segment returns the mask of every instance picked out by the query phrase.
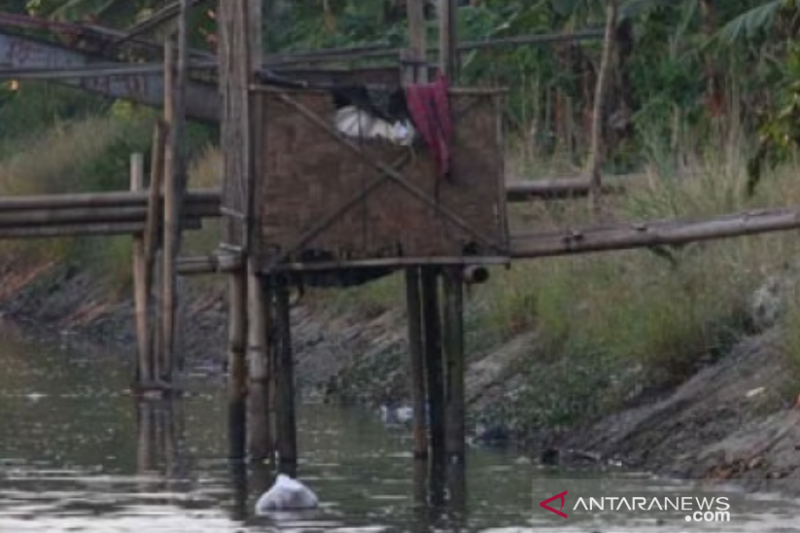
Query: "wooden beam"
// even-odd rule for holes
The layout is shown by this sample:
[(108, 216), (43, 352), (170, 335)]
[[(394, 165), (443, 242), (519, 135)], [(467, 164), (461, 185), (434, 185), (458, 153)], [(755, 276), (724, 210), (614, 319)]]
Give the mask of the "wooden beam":
[(460, 69), (457, 42), (457, 0), (439, 0), (439, 65), (441, 70), (452, 84), (457, 84)]
[(273, 458), (274, 446), (270, 415), (270, 385), (271, 379), (268, 358), (267, 359), (269, 337), (267, 331), (273, 316), (268, 310), (273, 307), (267, 299), (273, 296), (271, 292), (263, 288), (259, 278), (252, 268), (252, 262), (248, 262), (247, 298), (248, 312), (247, 339), (248, 383), (247, 409), (248, 413), (248, 454), (252, 461), (263, 463)]
[(219, 36), (218, 56), (219, 60), (219, 90), (221, 94), (221, 112), (220, 143), (223, 155), (223, 206), (227, 212), (238, 216), (225, 216), (222, 232), (222, 243), (246, 250), (249, 244), (247, 225), (250, 218), (249, 208), (252, 195), (249, 188), (252, 182), (250, 119), (252, 115), (249, 87), (251, 82), (249, 37), (250, 21), (248, 17), (249, 0), (218, 0), (217, 21)]
[[(39, 209), (45, 210), (58, 209), (138, 207), (147, 207), (150, 196), (149, 192), (114, 191), (101, 193), (70, 193), (23, 196), (7, 196), (0, 198), (0, 213), (15, 211), (25, 211)], [(220, 189), (200, 189), (187, 192), (187, 203), (207, 211), (209, 216), (220, 216)], [(159, 201), (163, 203), (163, 195), (159, 194)]]
[[(161, 336), (160, 321), (160, 298), (161, 278), (160, 270), (156, 269), (156, 265), (160, 265), (160, 255), (161, 243), (159, 237), (159, 230), (162, 226), (163, 222), (160, 211), (163, 180), (167, 127), (163, 120), (157, 120), (154, 127), (153, 144), (151, 148), (151, 164), (144, 236), (145, 260), (145, 284), (148, 296), (148, 311), (149, 322), (152, 329), (150, 351), (151, 355), (153, 376), (160, 376), (163, 369), (161, 358), (163, 344)], [(158, 287), (158, 291), (153, 291), (154, 287)], [(219, 214), (219, 207), (215, 209)]]
[(712, 240), (765, 233), (800, 229), (800, 207), (793, 208), (764, 209), (697, 220), (684, 220), (674, 219), (613, 224), (603, 227), (591, 227), (559, 230), (550, 232), (517, 234), (511, 236), (511, 256), (518, 259), (535, 258), (668, 245), (679, 245), (697, 241)]
[(188, 275), (218, 273), (228, 273), (237, 271), (242, 268), (242, 263), (241, 256), (235, 255), (222, 255), (211, 254), (203, 256), (183, 257), (178, 259), (177, 268), (180, 275)]
[[(134, 285), (135, 319), (137, 343), (137, 362), (136, 383), (148, 383), (153, 380), (150, 335), (150, 326), (148, 310), (149, 306), (149, 288), (147, 284), (145, 239), (143, 233), (138, 233), (133, 235), (132, 269)], [(144, 191), (144, 159), (141, 153), (131, 154), (130, 165), (130, 185), (132, 191)]]
[(436, 465), (443, 465), (446, 451), (445, 444), (445, 386), (442, 351), (441, 320), (439, 301), (438, 281), (440, 268), (436, 266), (422, 266), (421, 271), (421, 302), (424, 343), (424, 357), (426, 368), (426, 382), (428, 397), (428, 406), (430, 434), (430, 455)]
[(405, 271), (407, 318), (408, 338), (410, 362), (410, 386), (413, 410), (413, 451), (415, 459), (422, 459), (428, 457), (427, 422), (427, 400), (425, 380), (425, 372), (422, 315), (420, 288), (420, 267), (407, 267)]
[(451, 463), (464, 461), (466, 441), (465, 423), (466, 409), (465, 385), (464, 316), (463, 293), (463, 272), (461, 268), (450, 266), (443, 269), (443, 348), (446, 372), (445, 402), (446, 420), (446, 451)]
[[(308, 63), (322, 63), (356, 59), (397, 57), (401, 50), (390, 45), (364, 45), (366, 46), (337, 48), (308, 52), (276, 54), (265, 57), (265, 67), (275, 67)], [(603, 29), (588, 29), (569, 33), (560, 33), (525, 35), (505, 38), (463, 42), (457, 46), (457, 51), (461, 53), (498, 47), (507, 47), (531, 45), (541, 46), (562, 42), (592, 40), (597, 40), (603, 37)], [(437, 46), (427, 48), (428, 54), (439, 52)]]
[(274, 304), (275, 308), (274, 312), (277, 342), (277, 353), (275, 373), (276, 395), (276, 444), (278, 459), (281, 465), (288, 464), (297, 464), (297, 437), (296, 430), (294, 368), (290, 313), (289, 288), (284, 279), (272, 279), (272, 283), (275, 291)]
[[(143, 232), (145, 228), (145, 222), (95, 222), (63, 224), (58, 225), (42, 226), (0, 227), (0, 239), (22, 239), (67, 237), (101, 235), (129, 235)], [(198, 219), (184, 219), (183, 225), (184, 229), (200, 229), (202, 222)]]
[(614, 47), (614, 37), (616, 28), (617, 12), (617, 0), (607, 0), (606, 15), (606, 21), (600, 68), (597, 79), (594, 100), (589, 160), (588, 165), (588, 171), (591, 185), (589, 196), (593, 212), (596, 216), (600, 215), (602, 190), (601, 181), (601, 172), (603, 144), (603, 133), (604, 111), (606, 107), (606, 96), (611, 68), (611, 54)]
[[(275, 307), (267, 300), (273, 294), (263, 288), (259, 275), (258, 258), (250, 252), (247, 258), (248, 284), (248, 351), (249, 373), (248, 394), (249, 440), (250, 458), (260, 462), (272, 459), (275, 449), (270, 408), (272, 379), (268, 354), (272, 351), (268, 345), (275, 337), (268, 334), (275, 314), (270, 312)], [(255, 75), (262, 62), (263, 28), (262, 0), (247, 0), (247, 58), (248, 83), (256, 82)], [(262, 184), (257, 183), (255, 154), (250, 150), (242, 155), (248, 159), (244, 163), (248, 170), (248, 190), (253, 192), (249, 195), (247, 239), (247, 251), (257, 247), (255, 229), (259, 227), (259, 196), (256, 192)], [(250, 141), (249, 146), (255, 145), (256, 120), (247, 120), (247, 129), (244, 133)], [(257, 145), (263, 147), (263, 142)]]
[(229, 459), (236, 462), (243, 462), (246, 456), (246, 437), (247, 433), (246, 414), (247, 379), (246, 356), (246, 321), (247, 317), (246, 308), (247, 293), (246, 276), (243, 268), (229, 275), (228, 342), (228, 449)]
[[(102, 207), (100, 208), (80, 208), (40, 209), (25, 211), (0, 212), (0, 227), (12, 227), (46, 225), (57, 225), (73, 223), (132, 222), (138, 222), (145, 221), (147, 217), (147, 207)], [(207, 216), (215, 216), (214, 210), (202, 205), (193, 205), (185, 211), (182, 218), (201, 218)]]
[[(576, 177), (572, 178), (541, 179), (525, 181), (506, 182), (506, 195), (508, 202), (516, 203), (527, 202), (538, 199), (568, 199), (588, 196), (593, 185), (589, 178)], [(625, 183), (630, 180), (623, 178), (615, 178), (610, 180), (605, 180), (600, 189), (602, 194), (621, 194), (625, 192)]]

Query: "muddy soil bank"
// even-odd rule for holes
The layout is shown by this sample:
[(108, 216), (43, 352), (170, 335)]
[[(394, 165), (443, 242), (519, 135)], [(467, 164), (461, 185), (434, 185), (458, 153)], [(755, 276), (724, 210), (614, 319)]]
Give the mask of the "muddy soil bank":
[[(548, 428), (539, 428), (528, 442), (532, 457), (539, 458), (543, 442), (562, 451), (560, 455), (567, 462), (577, 455), (681, 477), (747, 480), (755, 485), (780, 479), (783, 486), (800, 492), (800, 411), (794, 402), (799, 389), (796, 364), (783, 352), (780, 331), (774, 330), (741, 340), (728, 355), (706, 366), (673, 390), (633, 398), (625, 409), (579, 427), (556, 432)], [(305, 395), (325, 394), (332, 400), (376, 406), (387, 398), (402, 401), (407, 397), (405, 318), (402, 310), (340, 312), (307, 302), (292, 310), (297, 360), (297, 378), (300, 389)], [(135, 343), (132, 306), (128, 289), (110, 297), (108, 287), (97, 281), (96, 276), (69, 265), (47, 265), (22, 269), (10, 264), (1, 269), (5, 279), (0, 294), (0, 306), (6, 316), (56, 334), (77, 336), (133, 353)], [(183, 286), (184, 326), (181, 341), (188, 369), (222, 373), (225, 350), (227, 301), (225, 281), (221, 279), (190, 281)], [(525, 385), (524, 380), (513, 368), (536, 340), (536, 332), (529, 332), (468, 357), (467, 388), (470, 421), (487, 417)]]

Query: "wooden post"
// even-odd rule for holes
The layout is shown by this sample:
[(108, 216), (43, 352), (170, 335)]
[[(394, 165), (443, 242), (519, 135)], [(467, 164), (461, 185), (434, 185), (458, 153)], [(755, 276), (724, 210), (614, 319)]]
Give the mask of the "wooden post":
[(457, 46), (457, 0), (439, 0), (439, 65), (441, 70), (446, 76), (450, 82), (457, 83), (459, 72), (459, 56)]
[[(426, 388), (425, 377), (425, 344), (427, 338), (423, 339), (423, 322), (425, 318), (422, 301), (424, 294), (420, 295), (422, 268), (410, 267), (406, 269), (406, 294), (408, 313), (408, 334), (411, 369), (411, 385), (413, 408), (413, 432), (414, 436), (413, 453), (417, 459), (427, 459), (429, 455), (428, 429), (428, 409), (430, 405), (430, 390)], [(427, 41), (425, 31), (424, 8), (424, 0), (408, 0), (407, 7), (409, 30), (409, 50), (401, 53), (401, 59), (412, 62), (403, 70), (403, 84), (427, 81), (426, 54)]]
[(445, 418), (444, 403), (445, 399), (442, 350), (441, 349), (441, 322), (439, 305), (438, 288), (439, 267), (433, 266), (422, 266), (421, 271), (422, 318), (424, 330), (424, 343), (428, 398), (429, 402), (428, 406), (430, 431), (430, 452), (434, 465), (443, 465), (446, 453), (445, 446)]
[(600, 69), (597, 79), (593, 110), (588, 169), (590, 176), (590, 200), (592, 209), (595, 215), (599, 215), (601, 210), (602, 185), (601, 180), (602, 150), (602, 129), (606, 95), (611, 66), (611, 56), (614, 45), (614, 39), (617, 17), (617, 0), (608, 0), (606, 10), (606, 21)]
[(425, 370), (423, 350), (422, 325), (420, 290), (420, 271), (417, 266), (405, 269), (408, 331), (411, 377), (410, 388), (411, 392), (413, 409), (413, 436), (414, 440), (413, 449), (414, 456), (418, 459), (427, 458), (428, 454), (426, 406)]
[(272, 457), (274, 451), (271, 428), (269, 403), (270, 397), (270, 382), (269, 363), (267, 355), (267, 330), (269, 317), (266, 311), (265, 299), (270, 293), (262, 289), (260, 281), (249, 262), (248, 267), (248, 323), (247, 334), (248, 342), (247, 349), (248, 371), (248, 446), (250, 458), (256, 462), (262, 462)]
[[(249, 446), (251, 459), (262, 461), (271, 457), (274, 451), (270, 417), (270, 374), (267, 342), (271, 339), (267, 334), (269, 315), (266, 311), (265, 297), (272, 293), (263, 289), (258, 272), (258, 265), (254, 256), (248, 252), (247, 266), (248, 272), (248, 341), (249, 383), (248, 405), (249, 421)], [(248, 75), (252, 80), (255, 72), (261, 68), (263, 55), (262, 50), (262, 2), (258, 0), (248, 0), (246, 15), (247, 19)], [(256, 203), (257, 194), (250, 194), (248, 210), (252, 217), (248, 217), (248, 241), (254, 239), (253, 228), (258, 226), (255, 216), (258, 211)], [(249, 183), (248, 190), (253, 191), (257, 189), (254, 154), (249, 149), (246, 153), (247, 160), (242, 162), (247, 166)], [(251, 141), (255, 138), (254, 121), (248, 119), (245, 133)], [(250, 252), (254, 247), (252, 242), (247, 242), (247, 248)]]
[(411, 81), (422, 82), (428, 81), (427, 57), (427, 40), (425, 24), (424, 9), (425, 0), (407, 0), (407, 4), (410, 56), (409, 58), (413, 64), (410, 70), (413, 76)]
[(164, 234), (162, 316), (162, 332), (166, 379), (172, 381), (177, 359), (175, 337), (177, 302), (178, 296), (176, 287), (177, 281), (176, 263), (180, 248), (181, 238), (181, 206), (186, 189), (185, 132), (185, 97), (187, 78), (187, 46), (189, 0), (180, 0), (180, 15), (178, 19), (178, 42), (176, 63), (171, 43), (167, 45), (165, 67), (171, 79), (169, 84), (165, 76), (165, 119), (169, 125), (169, 143), (165, 159)]
[(465, 529), (464, 521), (466, 520), (467, 512), (466, 464), (451, 464), (447, 465), (447, 492), (449, 496), (448, 507), (453, 516), (451, 518), (452, 523), (456, 526), (454, 530), (461, 530)]
[(169, 131), (168, 140), (165, 150), (164, 167), (163, 244), (160, 301), (160, 339), (161, 379), (168, 382), (172, 381), (174, 369), (173, 346), (173, 334), (175, 303), (175, 264), (173, 260), (176, 245), (175, 234), (177, 223), (175, 216), (176, 194), (175, 169), (176, 147), (175, 121), (176, 117), (175, 101), (175, 57), (172, 39), (165, 41), (164, 76), (164, 121)]
[[(243, 313), (247, 314), (247, 308), (256, 310), (257, 306), (247, 306), (247, 278), (255, 281), (255, 271), (251, 266), (249, 255), (252, 229), (255, 224), (253, 209), (254, 162), (252, 148), (252, 127), (249, 86), (254, 80), (253, 60), (259, 61), (261, 44), (261, 0), (217, 0), (217, 22), (220, 41), (218, 49), (219, 65), (219, 87), (221, 95), (221, 117), (220, 126), (224, 173), (223, 178), (223, 206), (235, 211), (242, 218), (235, 220), (228, 218), (223, 237), (227, 244), (237, 247), (241, 253)], [(242, 322), (253, 322), (253, 328), (258, 329), (264, 321), (256, 315), (248, 320), (243, 315)], [(249, 325), (242, 325), (242, 342), (249, 336), (246, 329)], [(257, 285), (250, 289), (251, 298), (256, 298), (251, 292), (259, 290)], [(255, 436), (250, 442), (263, 439)], [(227, 200), (236, 205), (224, 205)], [(261, 335), (256, 330), (252, 335)]]
[(444, 310), (444, 351), (446, 362), (446, 444), (447, 454), (451, 462), (463, 462), (465, 453), (465, 384), (464, 321), (462, 273), (461, 267), (453, 266), (446, 269), (443, 276)]
[(163, 353), (158, 306), (160, 302), (158, 295), (153, 293), (153, 287), (161, 288), (160, 277), (155, 267), (160, 246), (158, 231), (161, 222), (160, 217), (161, 198), (164, 170), (165, 147), (167, 132), (166, 123), (162, 120), (157, 120), (154, 127), (153, 140), (151, 151), (150, 181), (148, 195), (146, 225), (144, 236), (145, 268), (145, 285), (148, 297), (148, 313), (152, 335), (148, 334), (151, 343), (149, 355), (151, 360), (150, 364), (152, 368), (152, 380), (160, 380), (162, 373), (161, 354)]
[(291, 465), (297, 462), (297, 448), (296, 435), (294, 370), (290, 319), (289, 288), (285, 279), (270, 279), (270, 284), (274, 287), (275, 293), (274, 303), (275, 307), (274, 315), (276, 324), (277, 357), (275, 378), (276, 384), (276, 402), (277, 450), (279, 462), (283, 464)]
[(231, 500), (230, 519), (236, 522), (244, 522), (248, 519), (250, 515), (248, 483), (247, 475), (248, 471), (246, 464), (240, 461), (230, 462), (231, 488)]
[(149, 474), (153, 471), (155, 463), (155, 433), (153, 405), (146, 401), (138, 401), (136, 405), (137, 421), (137, 434), (138, 438), (137, 449), (137, 475), (142, 476)]
[[(146, 253), (143, 233), (135, 233), (133, 237), (133, 263), (132, 267), (134, 288), (135, 316), (137, 343), (137, 358), (136, 371), (138, 386), (145, 385), (149, 386), (153, 379), (150, 352), (148, 309), (148, 291), (146, 269)], [(138, 192), (144, 190), (144, 163), (143, 154), (135, 153), (130, 156), (130, 191)]]
[(229, 277), (229, 289), (228, 364), (228, 433), (229, 459), (236, 461), (243, 461), (246, 455), (246, 406), (247, 384), (245, 353), (246, 319), (246, 308), (247, 292), (245, 270), (241, 268), (231, 273)]
[(412, 478), (413, 486), (413, 501), (416, 506), (420, 507), (424, 507), (427, 499), (427, 483), (428, 479), (427, 464), (427, 460), (415, 458), (413, 462)]

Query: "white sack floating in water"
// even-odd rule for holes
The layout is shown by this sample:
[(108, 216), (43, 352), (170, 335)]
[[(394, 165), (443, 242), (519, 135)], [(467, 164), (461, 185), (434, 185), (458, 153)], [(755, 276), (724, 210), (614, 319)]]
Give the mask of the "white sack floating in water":
[(273, 486), (258, 499), (255, 506), (255, 514), (262, 515), (271, 511), (290, 510), (309, 509), (318, 508), (319, 502), (317, 495), (302, 483), (283, 474), (279, 474)]

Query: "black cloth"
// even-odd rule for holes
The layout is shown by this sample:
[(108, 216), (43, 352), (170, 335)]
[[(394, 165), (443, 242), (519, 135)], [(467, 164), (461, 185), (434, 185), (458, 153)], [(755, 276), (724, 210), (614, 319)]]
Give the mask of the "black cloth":
[(333, 100), (337, 109), (349, 106), (353, 106), (366, 112), (373, 116), (391, 123), (409, 120), (410, 116), (406, 101), (405, 91), (401, 88), (393, 88), (378, 86), (354, 85), (343, 85), (330, 88)]

